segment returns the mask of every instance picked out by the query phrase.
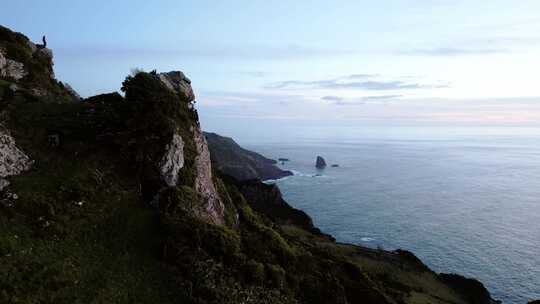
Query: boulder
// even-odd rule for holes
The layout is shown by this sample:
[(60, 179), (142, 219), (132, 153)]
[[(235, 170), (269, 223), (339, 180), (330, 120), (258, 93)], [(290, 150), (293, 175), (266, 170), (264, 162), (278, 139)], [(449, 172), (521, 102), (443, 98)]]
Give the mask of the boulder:
[(324, 169), (327, 165), (325, 159), (323, 157), (319, 156), (317, 156), (316, 163), (316, 168), (320, 169)]

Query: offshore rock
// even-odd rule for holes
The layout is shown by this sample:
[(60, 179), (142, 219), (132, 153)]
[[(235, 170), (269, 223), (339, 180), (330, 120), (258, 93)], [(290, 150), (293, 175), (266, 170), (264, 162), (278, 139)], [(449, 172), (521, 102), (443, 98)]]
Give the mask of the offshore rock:
[(317, 156), (316, 163), (316, 168), (320, 169), (324, 169), (327, 165), (326, 162), (323, 157), (319, 156)]

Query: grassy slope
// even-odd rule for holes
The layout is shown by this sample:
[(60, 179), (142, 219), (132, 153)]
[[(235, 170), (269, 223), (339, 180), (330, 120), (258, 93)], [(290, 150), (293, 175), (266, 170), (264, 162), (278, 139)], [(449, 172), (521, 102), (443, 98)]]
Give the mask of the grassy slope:
[[(202, 199), (193, 191), (194, 149), (189, 129), (197, 122), (197, 115), (149, 73), (141, 73), (124, 81), (125, 99), (118, 95), (106, 95), (81, 103), (66, 103), (61, 86), (54, 85), (53, 95), (37, 99), (21, 89), (16, 95), (3, 90), (1, 107), (7, 123), (20, 146), (36, 161), (31, 171), (10, 179), (9, 191), (20, 196), (17, 200), (2, 198), (0, 205), (0, 303), (426, 303), (463, 303), (462, 299), (414, 261), (385, 252), (379, 252), (335, 243), (293, 226), (279, 226), (264, 215), (254, 212), (234, 184), (215, 178), (227, 209), (227, 226), (217, 226), (201, 221), (192, 213)], [(168, 188), (160, 184), (154, 167), (170, 134), (178, 131), (186, 141), (185, 153), (186, 165), (181, 175), (181, 186)], [(149, 198), (157, 192), (161, 194), (157, 208), (149, 205)], [(60, 145), (50, 145), (50, 134), (60, 135)], [(33, 75), (30, 84), (46, 78)]]

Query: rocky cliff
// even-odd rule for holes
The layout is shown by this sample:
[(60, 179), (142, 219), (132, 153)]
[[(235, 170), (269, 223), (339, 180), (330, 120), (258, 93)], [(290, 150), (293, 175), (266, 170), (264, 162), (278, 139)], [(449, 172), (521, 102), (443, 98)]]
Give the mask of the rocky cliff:
[(0, 193), (0, 303), (392, 303), (489, 303), (492, 299), (480, 283), (457, 276), (443, 277), (431, 271), (410, 253), (403, 251), (389, 252), (336, 243), (329, 237), (318, 232), (307, 215), (284, 202), (277, 188), (254, 181), (244, 183), (216, 173), (212, 166), (207, 143), (200, 129), (191, 82), (182, 72), (138, 72), (127, 77), (122, 85), (123, 96), (118, 93), (107, 93), (80, 100), (69, 88), (56, 80), (52, 71), (52, 52), (31, 44), (23, 35), (0, 27), (0, 47), (4, 61), (0, 71), (0, 109), (2, 121), (0, 154), (2, 186)]
[(264, 180), (277, 179), (292, 175), (293, 172), (282, 170), (276, 166), (276, 161), (265, 157), (257, 153), (245, 149), (239, 146), (232, 138), (224, 137), (214, 133), (204, 133), (208, 142), (209, 147), (211, 151), (211, 157), (214, 167), (240, 181), (245, 181), (255, 179)]

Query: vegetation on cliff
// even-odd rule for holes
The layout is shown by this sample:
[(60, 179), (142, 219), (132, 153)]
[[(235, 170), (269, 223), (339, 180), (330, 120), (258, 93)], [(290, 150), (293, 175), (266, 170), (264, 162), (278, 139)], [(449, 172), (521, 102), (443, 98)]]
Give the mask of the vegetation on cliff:
[[(51, 66), (45, 69), (29, 69), (30, 73), (46, 73), (22, 79), (2, 78), (4, 90), (0, 98), (1, 123), (15, 139), (17, 144), (34, 162), (31, 170), (9, 178), (11, 184), (0, 192), (0, 303), (489, 303), (489, 293), (476, 298), (478, 284), (461, 285), (462, 277), (452, 278), (451, 282), (431, 271), (410, 253), (402, 251), (389, 252), (336, 243), (330, 238), (315, 231), (308, 216), (286, 205), (279, 194), (258, 182), (243, 184), (221, 174), (213, 174), (211, 182), (224, 209), (218, 225), (207, 216), (210, 207), (208, 190), (195, 186), (201, 173), (199, 146), (206, 143), (194, 140), (199, 129), (197, 113), (192, 106), (192, 94), (181, 94), (189, 82), (182, 77), (172, 78), (153, 72), (139, 72), (126, 78), (122, 88), (125, 96), (115, 93), (99, 95), (80, 101), (53, 79)], [(183, 161), (176, 185), (170, 186), (163, 179), (159, 164), (174, 133), (183, 139)], [(2, 41), (10, 41), (8, 57), (22, 61), (25, 69), (41, 58), (18, 53), (27, 52), (27, 38), (2, 28)], [(44, 79), (55, 88), (43, 86), (39, 95), (33, 89), (39, 79)], [(177, 87), (166, 79), (181, 82)]]

